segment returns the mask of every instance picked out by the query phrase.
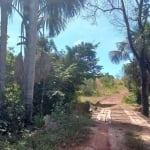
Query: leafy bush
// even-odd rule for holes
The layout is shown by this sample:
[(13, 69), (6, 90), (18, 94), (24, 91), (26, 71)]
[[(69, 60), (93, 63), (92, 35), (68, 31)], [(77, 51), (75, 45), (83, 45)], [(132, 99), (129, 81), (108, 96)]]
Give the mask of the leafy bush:
[(41, 128), (43, 127), (44, 123), (43, 116), (41, 115), (35, 115), (34, 118), (34, 122), (36, 127)]
[(95, 79), (90, 78), (92, 79), (85, 80), (83, 85), (80, 86), (81, 95), (89, 96), (98, 95), (97, 87), (96, 84)]
[(131, 94), (125, 97), (124, 98), (124, 102), (128, 104), (136, 104), (136, 99), (137, 99), (135, 95), (133, 94)]
[[(86, 116), (77, 116), (69, 115), (71, 116), (65, 115), (60, 116), (62, 117), (58, 116), (56, 121), (59, 121), (60, 123), (60, 124), (59, 128), (55, 129), (50, 129), (47, 131), (42, 131), (32, 136), (27, 140), (28, 142), (28, 147), (38, 150), (51, 150), (49, 149), (58, 150), (61, 146), (63, 147), (69, 145), (70, 145), (73, 143), (77, 143), (86, 139), (87, 138), (89, 133), (87, 127), (91, 125), (93, 125), (91, 120)], [(56, 117), (55, 118), (56, 120)]]
[[(7, 141), (2, 142), (1, 140), (0, 145), (0, 149), (7, 150), (9, 149), (14, 150), (27, 150), (31, 149), (38, 150), (56, 150), (64, 148), (68, 146), (75, 145), (87, 139), (89, 134), (89, 128), (87, 127), (94, 125), (94, 123), (90, 118), (88, 115), (82, 115), (78, 116), (74, 115), (68, 115), (64, 114), (60, 116), (60, 115), (54, 117), (53, 120), (57, 121), (60, 123), (58, 127), (59, 128), (53, 129), (51, 128), (47, 130), (38, 130), (25, 136), (22, 140), (16, 141), (16, 143), (11, 143)], [(52, 117), (54, 116), (49, 116)]]
[(100, 78), (101, 83), (102, 81), (103, 86), (108, 87), (106, 88), (110, 88), (114, 87), (115, 84), (114, 77), (110, 75), (106, 75)]
[(16, 102), (5, 102), (1, 108), (0, 113), (0, 133), (4, 135), (8, 135), (10, 136), (14, 134), (16, 135), (20, 134), (23, 127), (24, 126), (23, 121), (23, 115), (24, 107), (18, 102), (14, 103)]

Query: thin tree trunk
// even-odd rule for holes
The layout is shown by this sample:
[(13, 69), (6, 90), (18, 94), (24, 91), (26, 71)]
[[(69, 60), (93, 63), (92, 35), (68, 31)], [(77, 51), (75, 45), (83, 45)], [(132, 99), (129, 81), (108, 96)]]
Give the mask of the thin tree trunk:
[(6, 57), (7, 41), (7, 27), (8, 19), (7, 10), (8, 8), (6, 0), (1, 0), (1, 29), (0, 44), (0, 106), (2, 105), (3, 101), (3, 97), (5, 85), (5, 81), (6, 65)]
[(42, 91), (42, 95), (40, 107), (40, 113), (42, 116), (43, 112), (43, 107), (44, 99), (45, 87), (45, 80), (43, 78), (43, 83), (42, 87), (43, 85)]
[(144, 49), (141, 53), (140, 70), (141, 68), (141, 93), (142, 107), (142, 111), (143, 115), (147, 116), (148, 118), (149, 114), (149, 104), (148, 95), (149, 85), (148, 74), (146, 66), (146, 63), (144, 57), (145, 59), (144, 51)]
[(142, 101), (142, 111), (143, 115), (147, 116), (148, 118), (149, 114), (149, 109), (148, 94), (148, 84), (147, 80), (148, 82), (147, 78), (147, 74), (146, 76), (147, 72), (144, 71), (142, 74), (143, 74), (142, 77), (142, 88), (141, 91), (142, 89), (141, 94), (142, 99), (141, 97)]
[(37, 46), (37, 30), (38, 12), (38, 0), (30, 0), (29, 6), (30, 4), (29, 19), (29, 34), (27, 46), (27, 52), (28, 54), (26, 67), (27, 67), (25, 89), (25, 120), (27, 124), (31, 123), (32, 122), (32, 118), (33, 100), (34, 85), (35, 71), (36, 52)]

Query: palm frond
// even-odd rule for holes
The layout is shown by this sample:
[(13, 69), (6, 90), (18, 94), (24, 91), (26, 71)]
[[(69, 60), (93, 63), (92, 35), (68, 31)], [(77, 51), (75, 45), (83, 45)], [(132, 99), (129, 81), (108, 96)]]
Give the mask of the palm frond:
[(125, 51), (113, 50), (115, 51), (110, 51), (109, 54), (110, 59), (112, 63), (119, 64), (120, 62), (120, 61), (124, 60), (125, 61), (130, 60), (130, 57), (128, 51), (123, 50)]
[(114, 51), (110, 51), (109, 54), (110, 59), (112, 63), (119, 64), (122, 58), (121, 54), (122, 56), (121, 51), (115, 50)]
[(40, 10), (40, 15), (44, 18), (45, 22), (45, 26), (49, 31), (49, 35), (52, 37), (59, 34), (61, 30), (64, 30), (67, 22), (69, 19), (79, 13), (81, 9), (84, 5), (85, 0), (45, 0), (45, 4), (42, 9), (41, 7)]

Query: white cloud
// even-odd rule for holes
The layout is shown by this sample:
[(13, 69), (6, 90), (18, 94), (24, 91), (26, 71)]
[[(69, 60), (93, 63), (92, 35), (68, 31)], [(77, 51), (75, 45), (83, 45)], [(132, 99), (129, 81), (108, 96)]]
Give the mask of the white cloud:
[(84, 41), (80, 40), (76, 40), (78, 41), (74, 42), (73, 46), (75, 46), (80, 44)]

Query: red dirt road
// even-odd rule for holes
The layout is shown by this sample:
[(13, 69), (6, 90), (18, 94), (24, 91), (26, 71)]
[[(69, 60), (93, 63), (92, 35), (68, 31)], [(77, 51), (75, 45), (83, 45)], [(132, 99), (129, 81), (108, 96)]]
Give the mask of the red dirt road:
[(150, 119), (146, 118), (139, 113), (139, 112), (135, 111), (133, 107), (123, 104), (122, 105), (122, 100), (124, 96), (124, 94), (120, 93), (122, 94), (115, 94), (111, 96), (102, 98), (98, 98), (98, 99), (100, 103), (97, 107), (97, 109), (93, 111), (92, 116), (93, 119), (96, 120), (97, 124), (96, 126), (91, 128), (91, 133), (88, 141), (87, 141), (79, 146), (70, 148), (66, 149), (68, 150), (130, 150), (130, 149), (126, 147), (125, 141), (126, 141), (125, 137), (125, 133), (130, 130), (134, 130), (136, 131), (139, 127), (143, 129), (140, 132), (140, 136), (145, 143), (149, 145), (150, 145)]

